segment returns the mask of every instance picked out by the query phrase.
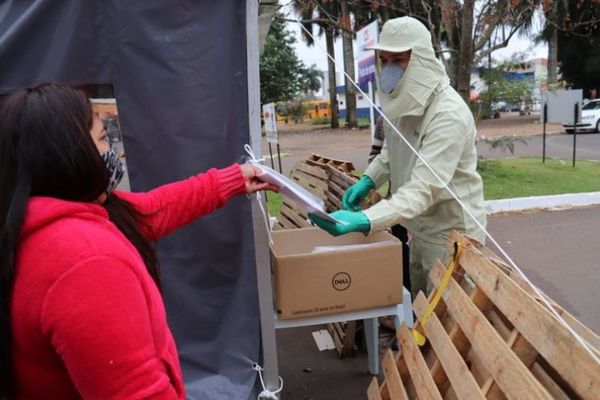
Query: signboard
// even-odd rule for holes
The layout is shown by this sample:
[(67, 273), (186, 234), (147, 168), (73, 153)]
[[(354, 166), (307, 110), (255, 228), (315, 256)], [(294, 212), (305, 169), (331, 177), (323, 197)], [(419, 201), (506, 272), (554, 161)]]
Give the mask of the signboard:
[(278, 144), (278, 137), (276, 121), (275, 107), (274, 103), (263, 104), (262, 109), (263, 117), (266, 136), (268, 142), (274, 144)]
[(356, 37), (358, 50), (357, 54), (358, 64), (358, 83), (363, 84), (375, 81), (375, 70), (376, 66), (375, 53), (373, 50), (365, 50), (365, 47), (369, 47), (378, 43), (378, 21), (374, 21), (358, 31)]
[[(576, 89), (574, 90), (562, 90), (550, 91), (545, 94), (545, 101), (548, 107), (547, 114), (548, 118), (547, 122), (549, 123), (574, 124), (574, 108), (575, 104), (579, 104), (579, 114), (577, 117), (577, 123), (581, 122), (582, 93), (582, 89)], [(543, 123), (543, 113), (542, 111), (541, 116)]]

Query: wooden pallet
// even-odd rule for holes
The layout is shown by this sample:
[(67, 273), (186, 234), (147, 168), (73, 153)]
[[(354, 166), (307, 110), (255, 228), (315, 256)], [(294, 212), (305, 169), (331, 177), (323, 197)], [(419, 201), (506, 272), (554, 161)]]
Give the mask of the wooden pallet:
[[(292, 170), (290, 174), (290, 178), (315, 195), (325, 201), (327, 197), (328, 187), (328, 175), (327, 171), (319, 167), (307, 164), (306, 162), (299, 162)], [(274, 229), (293, 229), (311, 226), (307, 218), (306, 212), (294, 204), (293, 201), (284, 197), (281, 209)]]
[(347, 322), (338, 322), (326, 324), (327, 329), (331, 336), (339, 356), (341, 358), (354, 355), (357, 349), (355, 342), (357, 330), (357, 325), (359, 321), (349, 321)]
[[(390, 399), (600, 399), (600, 366), (568, 330), (556, 318), (515, 272), (490, 251), (457, 233), (453, 233), (450, 240), (460, 242), (463, 247), (458, 266), (450, 280), (439, 303), (425, 326), (419, 328), (427, 338), (427, 342), (422, 348), (417, 345), (408, 327), (404, 323), (397, 334), (401, 350), (397, 356), (388, 350), (382, 362), (384, 381), (381, 386), (375, 377), (367, 391), (368, 400)], [(558, 308), (568, 322), (598, 354), (599, 337), (563, 310)], [(427, 299), (421, 292), (413, 303), (415, 314), (421, 319), (435, 293)], [(433, 266), (430, 276), (437, 289), (447, 268), (438, 262)], [(559, 307), (551, 302), (553, 308)]]
[[(329, 179), (329, 187), (327, 201), (326, 199), (327, 210), (331, 212), (342, 209), (342, 198), (345, 191), (351, 186), (359, 180), (354, 174), (345, 173), (330, 165), (328, 165)], [(366, 209), (380, 201), (382, 197), (377, 191), (371, 190), (369, 194), (361, 203), (361, 208)]]
[(311, 226), (306, 213), (300, 208), (296, 206), (294, 202), (288, 199), (284, 199), (281, 207), (279, 216), (277, 218), (277, 222), (274, 228), (275, 230), (284, 229), (295, 229), (307, 227)]
[(340, 171), (347, 174), (351, 174), (355, 171), (355, 167), (351, 162), (347, 161), (333, 159), (329, 158), (314, 153), (305, 161), (310, 165), (311, 165), (323, 168), (327, 168), (327, 166), (331, 166)]

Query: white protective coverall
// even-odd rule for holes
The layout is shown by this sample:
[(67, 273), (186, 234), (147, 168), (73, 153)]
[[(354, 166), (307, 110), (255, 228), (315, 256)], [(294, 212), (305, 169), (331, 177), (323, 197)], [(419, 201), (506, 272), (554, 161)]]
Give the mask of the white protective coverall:
[[(383, 112), (411, 145), (416, 148), (447, 186), (448, 185), (484, 227), (486, 223), (482, 179), (476, 170), (477, 156), (475, 144), (476, 132), (474, 121), (470, 110), (458, 93), (449, 84), (449, 79), (442, 64), (435, 56), (429, 32), (422, 23), (412, 17), (402, 17), (385, 22), (380, 37), (380, 42), (372, 49), (393, 52), (412, 51), (408, 67), (394, 90), (389, 94), (378, 92)], [(413, 297), (421, 290), (427, 293), (432, 289), (428, 274), (434, 261), (439, 258), (445, 264), (448, 259), (447, 240), (450, 229), (463, 232), (484, 243), (484, 234), (439, 181), (387, 123), (385, 123), (385, 143), (381, 152), (364, 172), (379, 187), (390, 179), (392, 196), (364, 211), (371, 224), (371, 231), (384, 230), (398, 223), (406, 226), (413, 235), (410, 257), (410, 272)], [(381, 72), (381, 64), (376, 71)]]

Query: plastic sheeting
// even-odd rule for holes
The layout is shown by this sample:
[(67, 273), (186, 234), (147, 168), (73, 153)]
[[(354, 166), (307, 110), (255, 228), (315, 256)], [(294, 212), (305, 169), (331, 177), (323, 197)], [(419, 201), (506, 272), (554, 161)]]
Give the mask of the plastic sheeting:
[[(232, 0), (203, 1), (149, 0), (131, 2), (117, 1), (40, 0), (36, 1), (9, 0), (0, 3), (0, 92), (5, 93), (19, 87), (47, 81), (60, 81), (75, 85), (112, 83), (117, 100), (132, 190), (144, 191), (165, 183), (184, 178), (213, 167), (223, 167), (239, 160), (248, 137), (247, 77), (246, 69), (245, 2)], [(178, 345), (189, 397), (198, 399), (249, 398), (256, 376), (249, 363), (259, 358), (259, 323), (250, 203), (241, 196), (219, 211), (161, 240), (157, 246), (162, 269), (165, 298), (170, 324)]]

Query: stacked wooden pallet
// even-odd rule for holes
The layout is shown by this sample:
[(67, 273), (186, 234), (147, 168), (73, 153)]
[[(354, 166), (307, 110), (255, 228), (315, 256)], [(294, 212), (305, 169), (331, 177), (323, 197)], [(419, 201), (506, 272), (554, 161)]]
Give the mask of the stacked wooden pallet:
[(355, 170), (354, 166), (351, 162), (347, 161), (333, 159), (326, 157), (314, 153), (309, 157), (307, 158), (306, 163), (326, 169), (328, 165), (329, 166), (339, 171), (349, 175), (353, 174)]
[[(311, 165), (304, 161), (300, 161), (289, 174), (291, 179), (324, 201), (327, 199), (329, 175), (327, 169), (323, 168), (319, 166)], [(284, 197), (275, 228), (276, 229), (295, 229), (310, 226), (306, 212), (289, 199)]]
[[(600, 399), (600, 366), (586, 349), (548, 309), (530, 287), (508, 266), (486, 248), (457, 233), (453, 233), (450, 241), (460, 243), (462, 247), (459, 263), (427, 323), (418, 329), (428, 338), (424, 347), (418, 347), (407, 325), (402, 325), (397, 335), (401, 351), (395, 356), (388, 350), (382, 362), (384, 381), (381, 386), (375, 377), (367, 391), (369, 400), (384, 399), (576, 399)], [(550, 306), (559, 312), (571, 327), (578, 332), (594, 354), (599, 357), (599, 337), (551, 301)], [(415, 313), (421, 320), (434, 294), (427, 299), (421, 292), (413, 304)], [(439, 262), (433, 266), (430, 276), (437, 289), (447, 269)]]
[[(344, 192), (359, 179), (354, 174), (354, 165), (347, 161), (331, 159), (313, 153), (309, 158), (296, 164), (290, 173), (290, 178), (325, 202), (326, 210), (330, 212), (342, 209), (342, 199)], [(306, 213), (289, 199), (284, 198), (275, 229), (295, 229), (310, 226)], [(362, 203), (363, 209), (379, 201), (381, 197), (376, 191), (372, 191)]]

